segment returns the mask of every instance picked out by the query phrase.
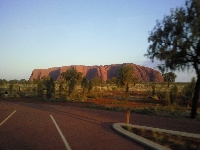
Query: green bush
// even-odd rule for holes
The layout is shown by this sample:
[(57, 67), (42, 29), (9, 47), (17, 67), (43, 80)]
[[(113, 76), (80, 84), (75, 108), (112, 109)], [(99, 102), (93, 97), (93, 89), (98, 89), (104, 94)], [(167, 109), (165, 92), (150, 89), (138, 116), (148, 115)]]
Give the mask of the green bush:
[(157, 95), (159, 99), (164, 99), (165, 97), (166, 92), (161, 90), (157, 90)]
[(168, 90), (166, 90), (165, 93), (165, 105), (170, 105), (171, 104), (170, 99), (170, 94)]
[(146, 107), (142, 108), (132, 108), (131, 111), (133, 113), (144, 114), (148, 114), (149, 115), (154, 114), (155, 109), (154, 111), (153, 109)]
[(183, 104), (188, 106), (192, 99), (194, 92), (195, 84), (196, 82), (194, 77), (193, 77), (190, 83), (186, 84), (183, 89), (182, 92), (181, 96), (181, 100)]
[(155, 89), (156, 87), (153, 81), (152, 88), (152, 96), (153, 98), (156, 94), (156, 93)]
[(101, 93), (98, 91), (92, 91), (88, 93), (87, 98), (92, 98), (96, 99), (97, 98), (101, 98), (102, 97), (102, 93)]
[(170, 90), (170, 100), (171, 104), (174, 104), (177, 99), (178, 92), (178, 88), (177, 85), (174, 85)]
[(117, 91), (117, 87), (111, 87), (112, 91)]

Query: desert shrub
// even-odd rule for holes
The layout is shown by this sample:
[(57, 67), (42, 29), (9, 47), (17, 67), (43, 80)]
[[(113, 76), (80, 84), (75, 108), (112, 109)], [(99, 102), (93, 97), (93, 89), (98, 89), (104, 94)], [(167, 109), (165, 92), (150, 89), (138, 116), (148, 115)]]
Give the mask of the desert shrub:
[(61, 99), (65, 99), (67, 96), (68, 95), (64, 92), (61, 92), (59, 95), (60, 100)]
[(74, 95), (73, 91), (74, 92), (75, 91), (75, 87), (77, 83), (77, 80), (74, 78), (72, 78), (69, 82), (68, 89), (68, 93), (70, 97), (73, 97)]
[(174, 85), (170, 90), (170, 100), (171, 104), (174, 104), (175, 100), (176, 101), (178, 93), (178, 89), (177, 85)]
[(126, 110), (122, 107), (110, 107), (110, 109), (108, 110), (119, 112), (124, 112)]
[(150, 108), (146, 107), (142, 108), (131, 108), (131, 112), (133, 113), (144, 114), (148, 114), (149, 115), (154, 114), (154, 110)]
[(87, 98), (92, 98), (96, 99), (97, 98), (101, 98), (102, 97), (102, 93), (99, 92), (101, 91), (92, 91), (88, 93)]
[(66, 99), (74, 101), (72, 100), (83, 100), (82, 97), (82, 93), (76, 90), (74, 91), (69, 95), (70, 94), (66, 94)]
[(170, 149), (190, 150), (200, 149), (199, 148), (199, 139), (197, 138), (188, 138), (187, 136), (183, 136), (179, 134), (172, 134), (156, 130), (140, 128), (136, 128), (131, 126), (126, 125), (121, 127), (125, 129), (125, 130), (129, 130), (128, 131), (143, 137), (150, 140), (167, 147)]
[(111, 87), (112, 91), (117, 91), (117, 87)]
[(13, 98), (16, 97), (16, 93), (13, 92), (9, 94), (9, 97)]
[(18, 91), (17, 94), (19, 97), (25, 97), (25, 92), (23, 91)]
[(13, 84), (9, 84), (9, 91), (11, 94), (12, 92), (13, 94), (14, 86)]
[(146, 90), (145, 95), (147, 96), (151, 96), (152, 92), (151, 90)]
[(157, 94), (155, 88), (156, 90), (156, 84), (155, 86), (154, 81), (150, 86), (151, 88), (146, 90), (146, 92), (142, 94), (144, 95), (142, 96), (146, 96), (151, 99), (158, 100), (159, 98), (159, 96)]
[(139, 111), (143, 114), (151, 114), (152, 112), (153, 111), (149, 108), (146, 107), (140, 110), (142, 111)]
[(156, 87), (153, 81), (152, 88), (152, 97), (156, 95), (156, 91), (155, 90)]
[(59, 94), (61, 95), (64, 90), (64, 86), (63, 88), (64, 84), (65, 83), (61, 82), (59, 84)]
[(43, 85), (42, 81), (38, 81), (37, 84), (37, 88), (38, 96), (41, 97), (43, 96), (44, 87), (44, 83)]
[(34, 86), (32, 90), (34, 94), (35, 97), (36, 94), (36, 87)]
[(166, 92), (162, 90), (157, 90), (157, 95), (159, 99), (164, 99), (165, 97)]
[(188, 106), (192, 99), (194, 91), (195, 85), (196, 82), (194, 77), (193, 77), (190, 83), (186, 84), (183, 89), (181, 95), (181, 100), (183, 104)]
[(112, 98), (113, 96), (113, 94), (111, 93), (106, 93), (102, 95), (102, 97), (107, 98)]
[(26, 90), (26, 92), (31, 92), (32, 91), (32, 87), (27, 87)]
[(122, 107), (111, 107), (99, 105), (90, 105), (88, 106), (87, 107), (87, 108), (101, 110), (115, 111), (118, 112), (123, 112), (126, 110)]
[(4, 93), (4, 88), (0, 88), (0, 94), (3, 95)]
[(90, 105), (86, 107), (92, 109), (105, 110), (109, 110), (109, 108), (105, 106), (99, 105)]
[(85, 77), (84, 77), (81, 82), (82, 92), (82, 100), (86, 100), (87, 98), (87, 93), (89, 85), (89, 80)]
[(96, 92), (90, 92), (89, 94), (88, 92), (87, 98), (94, 98), (94, 99), (98, 98)]
[(166, 90), (165, 93), (165, 99), (164, 97), (165, 101), (165, 105), (170, 105), (171, 104), (170, 99), (170, 94), (168, 90)]
[(55, 92), (55, 84), (52, 77), (51, 77), (49, 81), (48, 79), (45, 83), (47, 91), (46, 93), (47, 99), (48, 99), (52, 98)]

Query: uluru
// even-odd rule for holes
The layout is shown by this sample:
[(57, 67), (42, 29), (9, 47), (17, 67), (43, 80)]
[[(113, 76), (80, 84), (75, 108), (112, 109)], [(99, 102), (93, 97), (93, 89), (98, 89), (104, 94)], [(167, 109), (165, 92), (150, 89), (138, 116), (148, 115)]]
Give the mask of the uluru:
[(79, 72), (81, 72), (83, 76), (90, 80), (91, 79), (95, 77), (97, 77), (102, 79), (105, 81), (112, 78), (113, 77), (117, 77), (118, 75), (119, 70), (122, 65), (130, 65), (134, 67), (134, 75), (138, 77), (139, 81), (146, 82), (163, 82), (163, 78), (162, 74), (158, 71), (154, 69), (138, 65), (131, 63), (125, 63), (123, 64), (115, 64), (107, 65), (101, 66), (103, 65), (97, 66), (98, 65), (93, 66), (75, 65), (58, 67), (54, 67), (46, 69), (34, 69), (29, 79), (31, 81), (34, 79), (39, 79), (39, 80), (44, 76), (50, 76), (56, 81), (60, 79), (61, 79), (61, 73), (62, 73), (69, 69), (75, 69)]

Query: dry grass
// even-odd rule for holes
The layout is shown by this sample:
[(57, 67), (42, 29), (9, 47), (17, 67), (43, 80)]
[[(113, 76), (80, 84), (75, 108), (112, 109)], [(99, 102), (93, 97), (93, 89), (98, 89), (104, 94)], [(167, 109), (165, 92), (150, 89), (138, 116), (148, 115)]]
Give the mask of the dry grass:
[(158, 131), (135, 128), (128, 126), (123, 126), (123, 128), (133, 133), (138, 135), (155, 142), (159, 144), (169, 148), (171, 149), (178, 150), (176, 149), (187, 150), (196, 150), (200, 149), (200, 139), (194, 138), (190, 138), (178, 135), (173, 135), (171, 134)]

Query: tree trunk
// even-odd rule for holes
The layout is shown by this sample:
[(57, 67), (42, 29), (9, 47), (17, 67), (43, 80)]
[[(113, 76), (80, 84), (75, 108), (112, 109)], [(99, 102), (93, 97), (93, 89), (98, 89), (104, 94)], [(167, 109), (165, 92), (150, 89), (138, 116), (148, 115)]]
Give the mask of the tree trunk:
[(196, 83), (195, 88), (194, 95), (192, 101), (191, 117), (193, 119), (196, 117), (197, 113), (198, 101), (199, 97), (200, 83), (200, 74), (199, 76), (198, 74)]
[[(130, 123), (130, 110), (129, 106), (127, 106), (126, 107), (125, 118), (125, 123), (128, 124)], [(126, 102), (126, 106), (128, 103), (129, 93), (129, 85), (127, 82), (126, 87), (126, 97), (125, 102), (126, 100), (125, 104)]]

